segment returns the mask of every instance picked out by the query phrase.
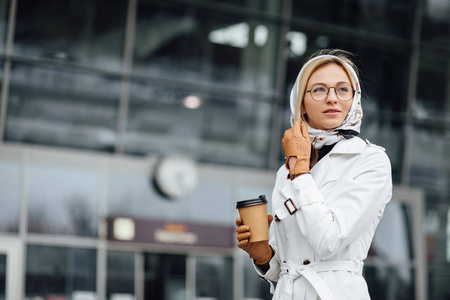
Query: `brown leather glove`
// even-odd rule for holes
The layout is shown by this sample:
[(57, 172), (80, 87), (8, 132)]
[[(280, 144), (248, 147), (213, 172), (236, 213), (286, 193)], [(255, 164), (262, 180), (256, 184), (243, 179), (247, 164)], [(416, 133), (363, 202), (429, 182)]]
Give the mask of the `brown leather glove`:
[[(285, 131), (284, 136), (282, 140), (282, 145), (286, 158), (286, 164), (285, 162), (286, 169), (290, 171), (289, 178), (292, 179), (301, 174), (308, 173), (310, 170), (309, 165), (310, 167), (311, 144), (309, 136), (307, 124), (301, 119), (298, 119), (291, 128)], [(297, 157), (294, 169), (289, 164), (289, 159), (292, 157)]]
[[(250, 257), (254, 260), (257, 265), (261, 265), (265, 264), (271, 260), (272, 256), (272, 249), (269, 245), (267, 240), (263, 241), (249, 243), (250, 233), (250, 229), (248, 225), (242, 225), (242, 220), (239, 216), (236, 220), (236, 225), (238, 226), (236, 230), (237, 233), (238, 247), (242, 249), (248, 253)], [(273, 219), (273, 215), (268, 215), (268, 220), (269, 228)]]

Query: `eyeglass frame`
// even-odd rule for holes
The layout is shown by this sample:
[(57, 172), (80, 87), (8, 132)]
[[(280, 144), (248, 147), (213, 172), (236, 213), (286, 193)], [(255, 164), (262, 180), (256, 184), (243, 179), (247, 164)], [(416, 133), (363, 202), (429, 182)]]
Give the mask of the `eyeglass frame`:
[(341, 100), (338, 95), (337, 93), (336, 86), (333, 86), (328, 87), (327, 90), (325, 98), (322, 100), (316, 100), (312, 95), (311, 91), (314, 86), (319, 86), (321, 85), (326, 87), (326, 85), (322, 84), (315, 84), (311, 86), (311, 89), (306, 91), (305, 94), (309, 92), (311, 96), (312, 99), (317, 102), (321, 102), (325, 101), (328, 97), (330, 89), (331, 88), (333, 88), (335, 92), (335, 94), (338, 100), (342, 102), (347, 102), (353, 99), (355, 95), (356, 92), (359, 92), (359, 90), (353, 89), (353, 88), (350, 84), (346, 83), (341, 83), (343, 84), (337, 85), (337, 87), (339, 87), (343, 85), (347, 85), (351, 87), (352, 89), (352, 96), (347, 100)]

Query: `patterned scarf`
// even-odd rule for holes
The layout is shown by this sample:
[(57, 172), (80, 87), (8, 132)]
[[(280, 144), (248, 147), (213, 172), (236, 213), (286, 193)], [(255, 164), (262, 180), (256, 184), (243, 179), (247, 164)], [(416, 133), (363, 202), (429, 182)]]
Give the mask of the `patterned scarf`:
[[(332, 145), (345, 138), (347, 139), (359, 134), (363, 115), (361, 103), (361, 92), (360, 83), (355, 71), (349, 64), (343, 62), (351, 73), (351, 79), (353, 87), (356, 91), (353, 100), (352, 105), (343, 123), (335, 129), (329, 130), (320, 130), (312, 127), (307, 123), (312, 146), (316, 149), (320, 149), (325, 145)], [(297, 99), (298, 99), (298, 86), (300, 77), (306, 66), (315, 60), (324, 57), (331, 57), (339, 60), (341, 59), (332, 55), (322, 55), (314, 58), (309, 61), (303, 66), (298, 75), (290, 95), (291, 119), (291, 124), (293, 126)]]

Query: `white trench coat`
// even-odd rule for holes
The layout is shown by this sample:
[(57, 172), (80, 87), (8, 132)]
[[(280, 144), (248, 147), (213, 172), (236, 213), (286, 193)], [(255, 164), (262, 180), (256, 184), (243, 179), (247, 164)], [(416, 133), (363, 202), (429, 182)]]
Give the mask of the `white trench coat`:
[(343, 139), (311, 169), (311, 175), (305, 174), (292, 181), (287, 178), (288, 172), (284, 165), (278, 171), (272, 198), (272, 212), (275, 218), (271, 226), (269, 243), (276, 253), (270, 262), (270, 269), (264, 274), (255, 266), (257, 273), (266, 280), (278, 282), (273, 299), (318, 299), (327, 300), (337, 299), (353, 300), (370, 299), (366, 282), (362, 276), (363, 261), (367, 256), (376, 228), (383, 214), (385, 206), (391, 199), (392, 191), (391, 166), (383, 148), (364, 141), (357, 137), (348, 140)]

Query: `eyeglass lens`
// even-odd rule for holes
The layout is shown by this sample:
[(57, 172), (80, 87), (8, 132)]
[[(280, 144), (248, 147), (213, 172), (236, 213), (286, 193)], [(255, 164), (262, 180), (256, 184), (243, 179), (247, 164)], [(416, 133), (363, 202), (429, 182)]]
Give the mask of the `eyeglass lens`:
[(324, 85), (318, 84), (320, 85), (314, 85), (310, 90), (311, 95), (314, 100), (318, 101), (322, 101), (326, 99), (329, 93), (331, 88), (333, 88), (335, 93), (337, 97), (340, 101), (348, 101), (352, 99), (354, 91), (350, 85), (346, 84), (339, 85), (335, 87), (328, 87)]

